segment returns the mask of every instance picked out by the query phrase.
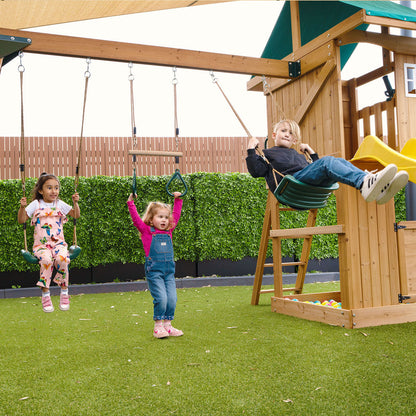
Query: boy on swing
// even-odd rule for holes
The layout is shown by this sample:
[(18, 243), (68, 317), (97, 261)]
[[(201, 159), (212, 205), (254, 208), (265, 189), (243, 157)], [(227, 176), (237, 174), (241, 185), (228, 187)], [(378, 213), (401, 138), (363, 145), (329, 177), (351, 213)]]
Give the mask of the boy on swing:
[(299, 125), (294, 120), (283, 120), (275, 124), (273, 131), (274, 147), (264, 150), (264, 154), (269, 163), (264, 160), (261, 156), (257, 155), (255, 150), (259, 143), (258, 139), (254, 137), (249, 140), (246, 161), (249, 173), (254, 177), (265, 177), (270, 190), (274, 192), (281, 179), (281, 175), (274, 175), (273, 169), (283, 175), (290, 174), (298, 180), (308, 185), (327, 187), (339, 182), (346, 184), (360, 190), (362, 196), (367, 203), (377, 200), (377, 204), (383, 204), (387, 202), (408, 183), (409, 176), (406, 171), (398, 171), (397, 166), (392, 163), (376, 173), (371, 173), (363, 171), (344, 159), (331, 156), (325, 156), (320, 159), (310, 145), (304, 143), (300, 143), (300, 152), (310, 154), (312, 162), (308, 163), (304, 155), (297, 152), (293, 147), (301, 138)]

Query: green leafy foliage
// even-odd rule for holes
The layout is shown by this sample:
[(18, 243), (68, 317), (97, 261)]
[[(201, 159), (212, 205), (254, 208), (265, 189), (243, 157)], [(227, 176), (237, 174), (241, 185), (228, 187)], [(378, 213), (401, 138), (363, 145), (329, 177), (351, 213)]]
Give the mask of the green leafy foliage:
[[(174, 232), (173, 242), (176, 260), (197, 261), (216, 259), (238, 260), (247, 257), (256, 257), (258, 252), (268, 191), (262, 178), (252, 178), (249, 174), (233, 173), (196, 173), (183, 176), (189, 190), (185, 197), (180, 222)], [(131, 177), (116, 177), (96, 176), (88, 178), (80, 178), (79, 187), (81, 216), (77, 223), (77, 244), (82, 247), (81, 255), (73, 262), (72, 267), (85, 268), (114, 263), (144, 263), (145, 257), (139, 235), (130, 218), (126, 202), (131, 190)], [(2, 214), (0, 218), (0, 271), (37, 271), (37, 265), (30, 265), (25, 262), (19, 252), (24, 247), (22, 226), (17, 223), (17, 213), (23, 189), (19, 180), (0, 181), (0, 207)], [(141, 216), (150, 201), (161, 201), (172, 204), (174, 199), (165, 192), (169, 176), (137, 177), (137, 197), (134, 202)], [(336, 258), (338, 254), (337, 236), (333, 235), (314, 237), (311, 254), (311, 259)], [(307, 212), (298, 211), (281, 214), (281, 229), (306, 226)], [(336, 199), (332, 195), (327, 206), (318, 211), (317, 225), (336, 225)], [(284, 239), (282, 243), (282, 257), (299, 257), (302, 249), (302, 240)], [(72, 204), (71, 196), (74, 191), (74, 177), (61, 178), (61, 199)], [(405, 219), (405, 199), (403, 191), (396, 196), (396, 215), (398, 221)], [(70, 220), (64, 227), (67, 244), (72, 245), (73, 225)], [(28, 221), (27, 232), (28, 249), (33, 243), (33, 230)], [(26, 181), (27, 197), (36, 179), (30, 178)], [(268, 256), (272, 255), (269, 245)]]
[(406, 221), (406, 196), (405, 189), (403, 189), (395, 195), (395, 210), (396, 220), (397, 222), (402, 221)]

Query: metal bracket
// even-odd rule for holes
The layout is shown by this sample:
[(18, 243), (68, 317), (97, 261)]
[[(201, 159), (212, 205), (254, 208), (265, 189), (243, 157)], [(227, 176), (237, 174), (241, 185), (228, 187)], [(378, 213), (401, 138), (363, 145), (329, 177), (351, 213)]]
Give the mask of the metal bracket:
[(0, 33), (0, 57), (3, 57), (3, 66), (9, 62), (13, 59), (18, 55), (19, 51), (31, 44), (31, 39), (27, 38), (11, 36), (1, 35)]
[(406, 229), (406, 226), (402, 225), (399, 225), (396, 221), (394, 224), (394, 232), (398, 232), (398, 230), (402, 229)]
[(399, 303), (403, 303), (403, 301), (410, 299), (411, 299), (411, 296), (407, 296), (403, 295), (400, 293), (398, 295), (398, 299)]
[(288, 63), (288, 67), (289, 75), (292, 79), (301, 75), (301, 61), (299, 60), (297, 61), (289, 61)]

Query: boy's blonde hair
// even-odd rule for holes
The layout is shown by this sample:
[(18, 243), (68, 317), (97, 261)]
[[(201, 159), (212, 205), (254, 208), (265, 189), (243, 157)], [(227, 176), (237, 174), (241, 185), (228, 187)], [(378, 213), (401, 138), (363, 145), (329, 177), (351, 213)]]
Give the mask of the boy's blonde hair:
[(300, 128), (297, 122), (293, 120), (288, 119), (284, 119), (274, 124), (273, 131), (275, 134), (278, 128), (281, 124), (285, 123), (289, 124), (292, 133), (296, 140), (296, 143), (300, 143), (301, 139), (301, 133)]
[(156, 214), (159, 209), (167, 209), (169, 212), (169, 218), (168, 216), (169, 223), (168, 230), (173, 228), (174, 226), (173, 222), (172, 209), (170, 205), (162, 202), (157, 201), (155, 202), (150, 202), (147, 207), (145, 212), (143, 215), (143, 221), (146, 225), (151, 226), (152, 226), (152, 222), (153, 218)]

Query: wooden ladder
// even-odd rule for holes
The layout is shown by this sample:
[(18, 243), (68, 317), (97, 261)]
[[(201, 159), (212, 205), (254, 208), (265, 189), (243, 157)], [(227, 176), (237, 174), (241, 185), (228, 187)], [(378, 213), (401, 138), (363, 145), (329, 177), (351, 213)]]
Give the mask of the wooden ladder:
[[(267, 200), (257, 263), (253, 288), (251, 305), (258, 305), (260, 294), (265, 293), (273, 293), (277, 297), (282, 297), (284, 292), (293, 292), (296, 294), (302, 293), (305, 278), (311, 249), (313, 235), (333, 234), (334, 233), (339, 234), (343, 233), (343, 225), (321, 226), (315, 226), (318, 209), (310, 209), (307, 221), (306, 227), (302, 228), (280, 229), (280, 211), (294, 211), (294, 208), (281, 207), (274, 195), (269, 191)], [(303, 245), (300, 261), (296, 262), (282, 262), (281, 249), (281, 239), (295, 239), (297, 238), (304, 238)], [(283, 288), (283, 267), (287, 266), (298, 266), (297, 277), (295, 287), (289, 288)], [(262, 289), (262, 282), (265, 267), (273, 267), (274, 285), (274, 289)], [(273, 263), (265, 263), (269, 239), (272, 239), (272, 247)]]

